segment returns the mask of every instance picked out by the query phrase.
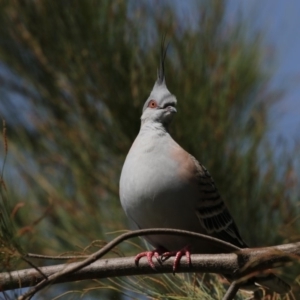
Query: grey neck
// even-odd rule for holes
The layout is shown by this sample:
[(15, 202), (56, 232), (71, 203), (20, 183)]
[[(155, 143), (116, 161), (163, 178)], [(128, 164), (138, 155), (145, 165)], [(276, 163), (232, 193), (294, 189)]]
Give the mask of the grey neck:
[(164, 124), (157, 122), (146, 121), (142, 121), (142, 122), (140, 130), (140, 134), (142, 134), (145, 132), (149, 133), (149, 131), (151, 131), (155, 132), (160, 135), (162, 135), (169, 134), (168, 130), (168, 126), (167, 126)]

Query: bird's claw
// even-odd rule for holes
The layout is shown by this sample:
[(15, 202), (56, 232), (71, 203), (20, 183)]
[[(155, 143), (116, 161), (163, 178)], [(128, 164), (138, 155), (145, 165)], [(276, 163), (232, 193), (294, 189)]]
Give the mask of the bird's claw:
[(135, 264), (138, 265), (139, 261), (142, 257), (146, 257), (149, 265), (151, 268), (155, 270), (155, 266), (153, 260), (154, 256), (157, 260), (162, 262), (173, 256), (175, 256), (173, 267), (173, 275), (177, 271), (180, 261), (183, 256), (186, 256), (189, 265), (191, 264), (190, 247), (191, 246), (187, 246), (185, 247), (179, 251), (165, 251), (165, 249), (159, 248), (152, 251), (146, 251), (138, 254), (135, 258)]
[(154, 256), (159, 262), (160, 258), (160, 255), (162, 255), (163, 251), (160, 250), (162, 249), (156, 249), (152, 251), (146, 251), (138, 254), (135, 258), (135, 264), (138, 265), (139, 261), (142, 257), (146, 257), (148, 262), (148, 263), (152, 269), (155, 269), (155, 266), (152, 259)]
[(190, 250), (190, 246), (187, 246), (185, 247), (179, 251), (175, 251), (165, 252), (160, 256), (161, 261), (164, 261), (173, 256), (175, 256), (174, 260), (173, 269), (173, 275), (176, 272), (180, 263), (181, 258), (184, 256), (186, 256), (189, 266), (191, 263), (191, 257)]

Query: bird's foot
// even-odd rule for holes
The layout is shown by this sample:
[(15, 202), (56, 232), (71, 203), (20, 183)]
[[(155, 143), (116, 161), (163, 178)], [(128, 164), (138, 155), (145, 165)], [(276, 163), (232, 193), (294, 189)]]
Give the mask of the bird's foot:
[(152, 269), (155, 269), (155, 266), (152, 259), (154, 256), (159, 262), (160, 260), (160, 256), (166, 253), (164, 248), (158, 248), (152, 251), (148, 251), (142, 252), (137, 255), (136, 254), (135, 260), (135, 264), (138, 265), (139, 261), (142, 257), (146, 257), (148, 262), (148, 263)]
[(189, 266), (191, 263), (191, 259), (190, 246), (187, 246), (185, 247), (179, 251), (175, 251), (165, 252), (160, 256), (161, 261), (164, 261), (173, 256), (175, 256), (173, 267), (173, 274), (175, 274), (176, 270), (177, 270), (180, 263), (181, 258), (184, 256), (186, 256)]

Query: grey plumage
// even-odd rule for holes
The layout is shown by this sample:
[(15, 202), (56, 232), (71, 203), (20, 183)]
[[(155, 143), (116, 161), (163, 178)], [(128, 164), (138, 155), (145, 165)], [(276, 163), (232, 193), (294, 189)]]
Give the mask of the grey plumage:
[[(168, 129), (175, 113), (177, 101), (175, 96), (170, 93), (166, 86), (164, 70), (164, 64), (166, 52), (162, 46), (160, 65), (157, 79), (151, 92), (143, 107), (143, 112), (141, 118), (141, 128), (126, 158), (122, 171), (120, 181), (120, 195), (121, 203), (128, 217), (140, 228), (172, 228), (188, 230), (213, 236), (231, 243), (241, 248), (247, 247), (240, 235), (237, 227), (231, 215), (219, 193), (211, 176), (205, 168), (198, 161), (175, 142), (169, 133)], [(170, 251), (178, 251), (190, 244), (192, 253), (221, 253), (225, 251), (206, 242), (186, 237), (179, 237), (163, 235), (147, 236), (147, 240), (155, 247), (161, 247)], [(268, 277), (263, 275), (263, 285), (268, 286), (276, 292), (287, 293), (290, 287), (272, 274)]]

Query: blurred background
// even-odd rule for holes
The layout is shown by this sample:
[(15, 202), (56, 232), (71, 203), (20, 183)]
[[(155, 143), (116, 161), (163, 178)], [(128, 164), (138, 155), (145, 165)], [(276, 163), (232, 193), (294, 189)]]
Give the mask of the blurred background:
[[(208, 168), (231, 211), (246, 242), (253, 247), (299, 241), (300, 225), (298, 221), (299, 213), (299, 117), (300, 73), (299, 2), (290, 0), (242, 1), (169, 0), (137, 1), (58, 1), (48, 0), (32, 1), (0, 1), (0, 117), (5, 120), (8, 149), (3, 137), (0, 155), (5, 185), (1, 186), (1, 208), (3, 217), (1, 223), (2, 271), (28, 267), (22, 260), (16, 259), (18, 253), (32, 252), (48, 255), (67, 253), (90, 253), (130, 227), (119, 202), (118, 187), (120, 172), (126, 155), (139, 129), (142, 106), (150, 92), (156, 79), (161, 38), (165, 34), (170, 43), (166, 63), (166, 79), (169, 90), (178, 98), (178, 112), (170, 133), (174, 138)], [(189, 299), (196, 297), (203, 299), (219, 299), (225, 290), (218, 277), (199, 277), (195, 292), (195, 281), (189, 281), (179, 276), (162, 276), (94, 281), (53, 286), (40, 293), (37, 299), (100, 299)], [(126, 242), (113, 255), (134, 255), (138, 250), (139, 240), (135, 240), (136, 247)], [(296, 268), (291, 267), (282, 274), (293, 286), (297, 300)], [(22, 291), (15, 291), (2, 299), (13, 298)], [(43, 265), (53, 262), (34, 262)]]

